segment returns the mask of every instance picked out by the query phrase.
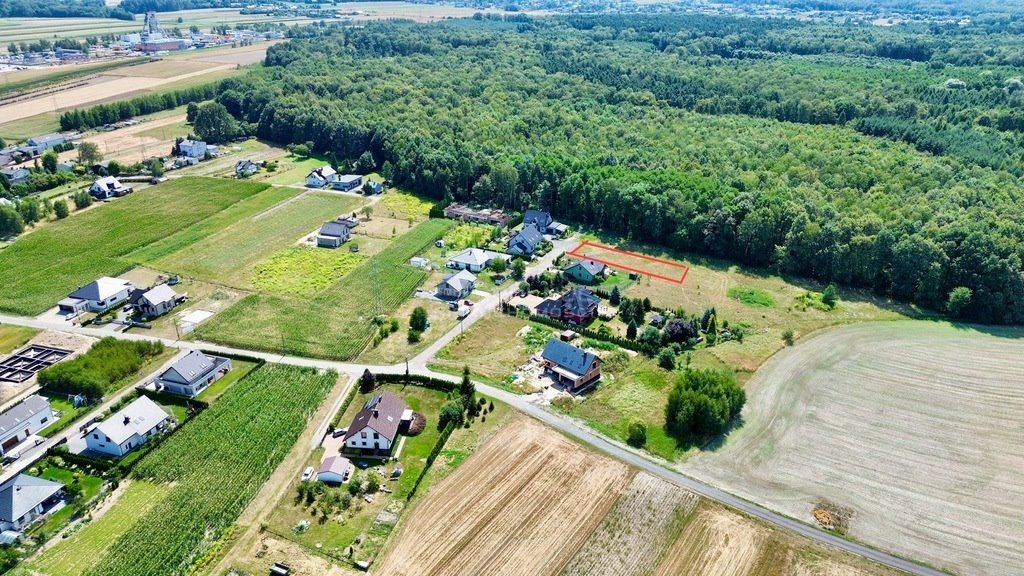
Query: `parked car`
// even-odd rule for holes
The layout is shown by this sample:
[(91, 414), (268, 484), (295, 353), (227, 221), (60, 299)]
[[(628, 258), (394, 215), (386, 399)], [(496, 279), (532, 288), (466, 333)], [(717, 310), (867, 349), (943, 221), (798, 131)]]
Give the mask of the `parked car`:
[(309, 481), (312, 477), (314, 472), (314, 468), (310, 466), (306, 467), (302, 474), (301, 479), (302, 482)]
[(347, 433), (347, 426), (346, 428), (342, 428), (336, 429), (332, 432), (332, 437), (337, 438), (343, 436)]

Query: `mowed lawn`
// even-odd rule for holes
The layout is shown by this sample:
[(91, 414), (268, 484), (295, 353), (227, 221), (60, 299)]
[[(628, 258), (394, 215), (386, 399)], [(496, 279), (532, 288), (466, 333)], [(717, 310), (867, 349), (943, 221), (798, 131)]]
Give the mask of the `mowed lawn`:
[(266, 185), (204, 178), (181, 178), (145, 190), (102, 207), (48, 225), (21, 237), (0, 254), (0, 310), (24, 314), (36, 314), (50, 307), (76, 288), (104, 275), (117, 275), (131, 268), (133, 264), (122, 256), (197, 223), (264, 189)]
[(156, 504), (168, 493), (167, 487), (143, 481), (132, 481), (123, 491), (114, 505), (100, 517), (92, 521), (75, 533), (74, 537), (62, 540), (31, 559), (11, 573), (17, 576), (32, 574), (52, 576), (76, 576), (85, 572), (93, 566), (119, 536), (129, 530), (137, 520)]
[(253, 289), (254, 270), (258, 264), (280, 249), (294, 244), (305, 236), (317, 230), (323, 222), (354, 211), (362, 203), (359, 197), (325, 193), (311, 193), (256, 215), (242, 218), (210, 235), (148, 264), (155, 268), (177, 273), (203, 280), (226, 284), (243, 289)]
[(202, 325), (194, 332), (199, 339), (251, 349), (286, 352), (300, 355), (347, 360), (355, 357), (364, 349), (378, 328), (373, 322), (375, 314), (385, 316), (397, 310), (426, 277), (426, 272), (408, 265), (408, 259), (430, 246), (454, 224), (449, 220), (430, 220), (420, 224), (397, 239), (381, 252), (370, 258), (314, 298), (254, 293)]

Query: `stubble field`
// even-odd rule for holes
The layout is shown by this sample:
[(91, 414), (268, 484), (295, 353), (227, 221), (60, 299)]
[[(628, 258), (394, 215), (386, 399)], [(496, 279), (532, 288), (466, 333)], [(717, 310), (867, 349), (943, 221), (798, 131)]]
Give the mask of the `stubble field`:
[(813, 522), (812, 510), (821, 503), (853, 511), (848, 534), (869, 544), (961, 574), (1007, 574), (1024, 565), (1024, 484), (1020, 480), (1024, 464), (1024, 438), (1019, 425), (1024, 406), (1024, 333), (1006, 330), (991, 333), (942, 323), (900, 322), (845, 327), (822, 333), (774, 357), (749, 382), (743, 426), (730, 434), (724, 447), (693, 458), (683, 466), (684, 471), (791, 516)]

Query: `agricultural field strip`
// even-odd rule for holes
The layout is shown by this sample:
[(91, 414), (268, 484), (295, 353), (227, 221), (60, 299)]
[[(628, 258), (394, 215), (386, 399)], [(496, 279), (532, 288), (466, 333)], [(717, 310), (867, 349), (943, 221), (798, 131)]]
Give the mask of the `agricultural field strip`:
[[(92, 210), (52, 224), (26, 235), (0, 253), (0, 284), (6, 288), (0, 294), (0, 309), (26, 314), (36, 314), (50, 307), (76, 288), (104, 275), (118, 275), (133, 266), (122, 257), (151, 243), (197, 223), (264, 189), (266, 185), (197, 178), (182, 178), (126, 197), (98, 210)], [(203, 194), (194, 194), (195, 189), (203, 189)], [(89, 247), (79, 251), (75, 246)], [(75, 244), (67, 242), (73, 237)]]
[[(521, 425), (505, 426), (478, 452), (431, 491), (430, 496), (415, 507), (395, 536), (396, 544), (379, 567), (379, 574), (412, 574), (408, 568), (415, 566), (417, 571), (474, 574), (556, 574), (571, 558), (614, 503), (631, 475), (625, 466), (605, 458), (595, 458), (569, 441), (529, 420), (522, 420)], [(429, 527), (423, 534), (409, 532)]]
[(702, 505), (681, 535), (666, 552), (662, 561), (654, 572), (655, 576), (672, 576), (698, 570), (705, 576), (747, 576), (757, 561), (761, 548), (768, 536), (768, 531), (748, 521), (740, 515)]
[(629, 486), (562, 573), (566, 576), (639, 576), (650, 573), (658, 564), (663, 552), (674, 539), (699, 501), (697, 496), (659, 478), (640, 472), (635, 475)]
[[(572, 257), (594, 260), (613, 268), (646, 275), (679, 284), (684, 282), (689, 271), (689, 267), (675, 262), (638, 253), (624, 250), (586, 240), (567, 254)], [(671, 276), (677, 272), (680, 276)]]
[(248, 375), (243, 385), (233, 387), (209, 408), (199, 414), (192, 422), (140, 461), (133, 472), (134, 478), (169, 484), (166, 497), (138, 519), (134, 529), (121, 535), (86, 574), (91, 576), (182, 575), (223, 535), (289, 451), (313, 414), (337, 380), (337, 374), (268, 364)]

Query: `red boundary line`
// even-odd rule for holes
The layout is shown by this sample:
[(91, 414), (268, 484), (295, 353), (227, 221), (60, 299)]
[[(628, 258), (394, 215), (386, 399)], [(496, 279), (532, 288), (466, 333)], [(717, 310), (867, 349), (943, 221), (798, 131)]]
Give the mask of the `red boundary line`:
[[(598, 262), (616, 268), (649, 276), (681, 285), (685, 280), (688, 274), (689, 270), (688, 266), (649, 256), (612, 247), (586, 240), (567, 254), (574, 257), (587, 259)], [(583, 248), (587, 246), (591, 246), (630, 256), (636, 257), (645, 260), (667, 265), (671, 267), (683, 269), (683, 275), (679, 278), (675, 278), (644, 270), (624, 265), (616, 262), (598, 258), (578, 252)]]

